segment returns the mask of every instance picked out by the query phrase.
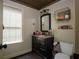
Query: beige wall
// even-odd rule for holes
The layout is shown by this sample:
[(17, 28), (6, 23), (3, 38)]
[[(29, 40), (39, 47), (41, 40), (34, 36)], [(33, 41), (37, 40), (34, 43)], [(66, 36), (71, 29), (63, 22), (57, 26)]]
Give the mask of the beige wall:
[[(28, 7), (26, 7), (23, 5), (7, 0), (4, 0), (4, 4), (10, 6), (21, 9), (23, 13), (23, 17), (22, 21), (23, 25), (22, 23), (23, 28), (22, 33), (23, 31), (22, 35), (23, 33), (22, 37), (23, 35), (23, 42), (22, 43), (10, 44), (9, 44), (7, 49), (3, 51), (4, 53), (5, 58), (8, 58), (13, 57), (18, 55), (23, 54), (27, 52), (30, 52), (32, 49), (31, 44), (32, 46), (31, 40), (31, 36), (33, 31), (37, 30), (37, 21), (39, 14), (40, 13), (36, 10)], [(34, 27), (33, 24), (33, 23), (35, 23)], [(1, 24), (1, 23), (0, 22), (0, 24)]]
[[(62, 41), (69, 42), (74, 44), (75, 53), (78, 53), (79, 55), (79, 0), (61, 0), (61, 1), (51, 5), (45, 8), (51, 9), (50, 10), (52, 21), (52, 32), (54, 29), (55, 40)], [(56, 22), (56, 21), (53, 16), (54, 16), (54, 11), (55, 11), (59, 9), (66, 8), (64, 7), (69, 7), (71, 10), (71, 20), (68, 22), (62, 22), (64, 23), (60, 22)], [(73, 30), (58, 30), (57, 27), (62, 24), (69, 24), (73, 26)]]
[[(60, 1), (45, 8), (47, 8), (51, 11), (49, 11), (51, 14), (51, 21), (52, 25), (51, 23), (52, 30), (53, 34), (54, 32), (55, 40), (60, 41), (62, 41), (72, 43), (75, 45), (75, 11), (74, 13), (75, 9), (74, 4), (74, 0), (60, 0)], [(66, 8), (67, 7), (71, 9), (71, 17), (70, 21), (57, 22), (54, 18), (54, 15), (55, 11), (61, 9)], [(72, 25), (73, 29), (69, 30), (67, 30), (57, 29), (59, 25), (64, 25), (65, 24)]]
[(76, 23), (76, 38), (75, 43), (76, 53), (78, 53), (79, 55), (79, 0), (75, 0), (75, 13), (76, 17), (75, 15)]
[[(55, 40), (59, 41), (63, 41), (71, 43), (75, 44), (73, 43), (75, 43), (75, 11), (74, 13), (75, 9), (74, 0), (61, 0), (61, 1), (51, 5), (45, 8), (51, 9), (50, 10), (51, 15), (51, 19), (52, 25), (51, 23), (52, 27), (52, 33), (54, 31), (55, 36)], [(38, 29), (39, 31), (40, 27), (39, 24), (40, 26), (40, 20), (38, 19), (40, 15), (39, 16), (39, 11), (33, 9), (28, 7), (26, 7), (22, 5), (12, 2), (7, 0), (8, 1), (5, 0), (5, 4), (9, 5), (13, 5), (11, 6), (21, 9), (23, 12), (23, 40), (24, 42), (23, 43), (19, 43), (10, 45), (8, 45), (8, 47), (4, 52), (5, 54), (4, 55), (6, 58), (11, 57), (24, 53), (31, 51), (32, 47), (31, 49), (31, 36), (32, 32)], [(53, 15), (54, 17), (54, 11), (58, 10), (59, 9), (66, 8), (64, 7), (69, 7), (71, 10), (71, 20), (68, 22), (58, 22), (54, 19)], [(72, 25), (73, 29), (71, 30), (59, 30), (56, 28), (60, 25), (62, 25), (63, 24), (67, 24)], [(76, 23), (77, 28), (76, 26), (77, 30), (76, 31), (76, 39), (77, 37), (76, 42), (76, 52), (79, 52), (79, 48), (78, 50), (79, 47), (78, 44), (79, 44), (78, 40), (79, 42), (78, 37), (78, 33), (77, 33), (79, 28), (78, 27), (78, 20), (76, 21), (77, 25)], [(37, 26), (32, 26), (33, 23), (37, 24), (35, 25)], [(77, 10), (76, 13), (78, 14), (78, 9), (75, 10)], [(78, 4), (77, 6), (78, 2), (76, 5), (77, 5), (76, 8), (78, 8)], [(77, 18), (76, 19), (78, 19), (78, 16), (77, 14), (76, 16)], [(0, 22), (0, 27), (2, 25)], [(1, 36), (1, 32), (2, 33), (1, 31), (0, 36)], [(0, 21), (2, 22), (1, 19)], [(1, 27), (0, 29), (1, 30)]]

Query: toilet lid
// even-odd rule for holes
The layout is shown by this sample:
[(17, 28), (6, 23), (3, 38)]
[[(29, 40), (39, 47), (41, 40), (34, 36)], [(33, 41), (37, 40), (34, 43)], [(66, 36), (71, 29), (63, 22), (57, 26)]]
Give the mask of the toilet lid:
[(70, 56), (66, 55), (62, 53), (58, 53), (55, 55), (55, 59), (70, 59)]

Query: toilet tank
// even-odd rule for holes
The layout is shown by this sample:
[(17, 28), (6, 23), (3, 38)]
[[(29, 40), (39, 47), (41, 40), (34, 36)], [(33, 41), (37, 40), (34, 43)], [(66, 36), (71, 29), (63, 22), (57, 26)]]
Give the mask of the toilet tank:
[(60, 42), (60, 46), (62, 53), (63, 53), (70, 56), (73, 54), (73, 44), (70, 43)]

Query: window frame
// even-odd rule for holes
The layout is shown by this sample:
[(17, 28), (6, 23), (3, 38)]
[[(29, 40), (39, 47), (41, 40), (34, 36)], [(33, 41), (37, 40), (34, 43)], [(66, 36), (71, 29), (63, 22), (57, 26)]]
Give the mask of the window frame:
[[(5, 28), (3, 24), (3, 28), (4, 30), (7, 29), (21, 29), (21, 40), (17, 40), (13, 42), (8, 42), (7, 40), (6, 44), (11, 44), (18, 43), (22, 43), (23, 42), (22, 33), (22, 19), (23, 13), (22, 15), (22, 10), (19, 9), (11, 6), (3, 5), (3, 7), (7, 7), (18, 10), (19, 11), (21, 11), (21, 27), (9, 27), (5, 26)], [(2, 43), (5, 44), (4, 40), (4, 38)], [(3, 10), (3, 12), (4, 12), (4, 11)], [(3, 18), (3, 20), (4, 20), (4, 19)]]

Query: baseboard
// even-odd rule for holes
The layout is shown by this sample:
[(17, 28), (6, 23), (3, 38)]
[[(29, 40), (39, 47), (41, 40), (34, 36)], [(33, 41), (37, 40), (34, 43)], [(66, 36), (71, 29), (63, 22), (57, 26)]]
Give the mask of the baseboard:
[(17, 56), (28, 53), (32, 51), (33, 50), (29, 49), (27, 50), (19, 51), (19, 52), (11, 54), (7, 56), (4, 56), (5, 59), (10, 59)]
[(74, 54), (74, 59), (79, 59), (79, 54), (74, 53), (76, 54)]

